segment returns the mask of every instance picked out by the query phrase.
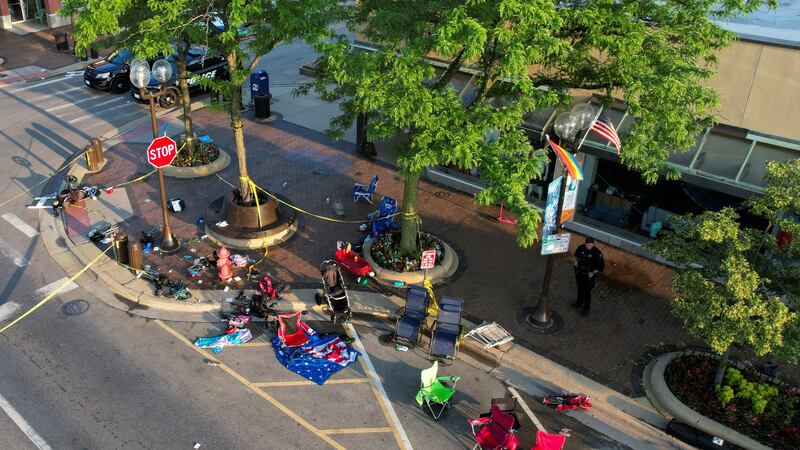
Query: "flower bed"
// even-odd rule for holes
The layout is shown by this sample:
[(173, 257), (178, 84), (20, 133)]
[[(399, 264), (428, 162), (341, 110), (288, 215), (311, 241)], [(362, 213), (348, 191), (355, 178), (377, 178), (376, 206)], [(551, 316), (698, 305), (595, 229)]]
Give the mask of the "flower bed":
[[(400, 243), (400, 231), (392, 231), (377, 238), (370, 248), (371, 255), (374, 260), (380, 267), (397, 272), (410, 272), (420, 270), (420, 257), (412, 258), (407, 258), (402, 255), (399, 249)], [(436, 249), (436, 258), (435, 265), (440, 265), (444, 259), (444, 243), (437, 237), (427, 233), (421, 232), (419, 246), (420, 250)]]
[(668, 387), (677, 398), (686, 405), (699, 413), (736, 431), (777, 449), (795, 449), (800, 441), (800, 396), (795, 388), (776, 385), (766, 380), (765, 376), (753, 370), (728, 369), (720, 389), (715, 389), (714, 380), (719, 360), (708, 355), (687, 355), (675, 359), (667, 366), (664, 377)]
[(190, 155), (188, 151), (180, 151), (171, 165), (179, 167), (196, 167), (206, 165), (211, 163), (219, 157), (220, 151), (218, 147), (212, 143), (203, 143), (197, 142), (195, 152)]

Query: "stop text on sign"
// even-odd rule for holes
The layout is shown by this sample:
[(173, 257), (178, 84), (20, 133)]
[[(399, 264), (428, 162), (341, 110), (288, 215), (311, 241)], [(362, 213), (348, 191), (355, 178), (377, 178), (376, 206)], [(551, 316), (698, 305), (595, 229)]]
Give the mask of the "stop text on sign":
[(172, 155), (176, 148), (175, 144), (168, 144), (168, 145), (151, 149), (150, 148), (148, 158), (151, 160), (157, 160), (163, 158), (167, 158)]

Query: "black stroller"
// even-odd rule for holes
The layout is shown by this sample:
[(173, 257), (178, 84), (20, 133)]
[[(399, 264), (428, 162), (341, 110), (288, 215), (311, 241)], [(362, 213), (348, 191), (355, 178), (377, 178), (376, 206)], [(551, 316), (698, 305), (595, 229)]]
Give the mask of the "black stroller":
[(336, 324), (349, 322), (352, 315), (349, 298), (342, 274), (338, 264), (332, 260), (326, 260), (321, 263), (320, 269), (323, 291), (316, 293), (315, 298), (318, 305), (326, 304), (332, 323)]

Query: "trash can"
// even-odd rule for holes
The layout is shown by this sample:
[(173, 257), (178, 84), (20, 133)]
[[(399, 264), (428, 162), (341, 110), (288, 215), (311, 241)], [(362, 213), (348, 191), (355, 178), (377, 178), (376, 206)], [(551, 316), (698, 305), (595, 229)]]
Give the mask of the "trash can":
[(93, 47), (90, 47), (90, 56), (92, 59), (96, 59), (100, 57), (99, 56), (98, 50)]
[(125, 265), (129, 265), (129, 257), (128, 244), (129, 246), (128, 235), (122, 234), (115, 237), (113, 245), (115, 257), (118, 263)]
[(67, 33), (60, 32), (53, 34), (55, 40), (56, 48), (58, 52), (64, 52), (69, 50), (69, 46), (68, 37)]
[(263, 70), (260, 70), (255, 72), (250, 75), (251, 93), (251, 98), (254, 102), (257, 94), (269, 94), (269, 77), (267, 71)]
[(267, 93), (258, 93), (254, 96), (255, 114), (255, 119), (269, 119), (271, 115), (271, 110), (270, 106), (271, 98), (271, 94)]

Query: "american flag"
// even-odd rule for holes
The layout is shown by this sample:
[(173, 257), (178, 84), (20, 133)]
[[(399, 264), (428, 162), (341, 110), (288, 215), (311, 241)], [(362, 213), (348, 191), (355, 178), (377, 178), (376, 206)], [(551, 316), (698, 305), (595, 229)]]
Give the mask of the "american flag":
[(619, 154), (621, 149), (621, 141), (609, 117), (605, 113), (601, 111), (597, 118), (593, 123), (590, 129), (606, 139), (616, 148), (617, 154)]

